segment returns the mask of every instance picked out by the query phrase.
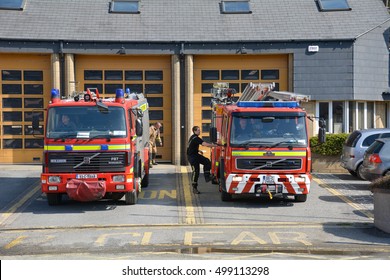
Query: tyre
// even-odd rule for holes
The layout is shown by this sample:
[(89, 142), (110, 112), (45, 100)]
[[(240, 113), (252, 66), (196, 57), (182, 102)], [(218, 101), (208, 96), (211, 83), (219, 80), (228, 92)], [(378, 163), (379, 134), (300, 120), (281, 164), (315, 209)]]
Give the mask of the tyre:
[(133, 205), (137, 203), (138, 198), (138, 194), (136, 190), (131, 191), (133, 192), (129, 192), (125, 193), (125, 204), (128, 205)]
[(232, 200), (232, 196), (230, 193), (226, 192), (226, 182), (224, 176), (225, 172), (224, 171), (224, 163), (221, 159), (220, 163), (219, 176), (219, 187), (221, 194), (221, 200), (225, 202), (230, 201)]
[(147, 188), (149, 183), (149, 174), (147, 173), (142, 179), (141, 184), (141, 188)]
[(232, 196), (231, 194), (226, 192), (222, 190), (221, 193), (221, 200), (225, 202), (232, 201)]
[(352, 170), (347, 169), (349, 170), (348, 171), (352, 176), (357, 177), (358, 177), (357, 172)]
[(47, 193), (46, 195), (47, 197), (48, 205), (52, 206), (54, 205), (58, 205), (60, 204), (62, 199), (62, 195), (57, 193)]
[(357, 178), (364, 180), (361, 174), (362, 164), (362, 162), (357, 168), (356, 172), (357, 176)]
[(115, 193), (111, 193), (110, 198), (113, 200), (120, 200), (124, 195), (124, 193), (114, 192)]
[(298, 194), (300, 195), (295, 195), (295, 201), (298, 202), (305, 202), (307, 199), (307, 194)]

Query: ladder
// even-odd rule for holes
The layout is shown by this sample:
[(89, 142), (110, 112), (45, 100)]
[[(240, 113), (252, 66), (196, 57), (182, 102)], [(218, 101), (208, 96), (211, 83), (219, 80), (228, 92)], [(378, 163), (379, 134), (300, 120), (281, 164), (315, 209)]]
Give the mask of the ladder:
[(273, 89), (275, 85), (274, 83), (270, 84), (252, 83), (251, 81), (246, 87), (242, 93), (241, 97), (237, 100), (237, 102), (242, 101), (256, 101), (261, 100)]
[(272, 98), (284, 101), (292, 101), (307, 102), (310, 100), (310, 96), (308, 95), (299, 94), (285, 91), (272, 91), (275, 85), (274, 83), (270, 84), (253, 83), (249, 83), (242, 93), (241, 97), (239, 98), (237, 102), (242, 101), (264, 101), (268, 97), (272, 97)]

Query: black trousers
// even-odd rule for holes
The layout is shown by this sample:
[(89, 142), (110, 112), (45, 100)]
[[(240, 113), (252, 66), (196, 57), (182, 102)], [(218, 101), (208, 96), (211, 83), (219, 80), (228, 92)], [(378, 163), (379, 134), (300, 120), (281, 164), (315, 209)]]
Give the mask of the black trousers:
[(203, 165), (203, 169), (205, 178), (209, 177), (210, 175), (211, 165), (211, 161), (207, 158), (202, 155), (198, 154), (196, 155), (190, 155), (188, 156), (188, 160), (192, 168), (192, 178), (191, 176), (192, 184), (193, 186), (197, 184), (200, 172), (200, 165)]

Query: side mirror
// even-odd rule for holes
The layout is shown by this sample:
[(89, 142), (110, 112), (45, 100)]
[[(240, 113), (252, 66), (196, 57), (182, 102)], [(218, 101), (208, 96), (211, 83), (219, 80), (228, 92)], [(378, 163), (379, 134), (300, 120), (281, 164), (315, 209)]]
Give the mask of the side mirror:
[(212, 143), (216, 143), (217, 141), (217, 131), (216, 127), (211, 127), (209, 133), (210, 140)]
[(135, 123), (136, 127), (136, 135), (140, 137), (141, 136), (143, 135), (143, 126), (142, 121), (141, 119), (137, 119)]
[(326, 142), (326, 132), (325, 128), (319, 128), (318, 137), (318, 141), (321, 145), (322, 144)]

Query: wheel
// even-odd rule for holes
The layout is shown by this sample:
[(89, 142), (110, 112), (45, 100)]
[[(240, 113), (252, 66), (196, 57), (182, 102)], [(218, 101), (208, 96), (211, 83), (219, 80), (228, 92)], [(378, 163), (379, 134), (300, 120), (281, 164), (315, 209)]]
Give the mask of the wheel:
[(116, 192), (112, 193), (111, 192), (110, 198), (113, 200), (120, 200), (124, 195), (124, 193)]
[(362, 164), (361, 162), (357, 168), (356, 173), (358, 178), (364, 180), (361, 174)]
[(356, 172), (352, 170), (347, 169), (349, 170), (348, 171), (352, 176), (357, 177), (358, 177), (357, 172)]
[(136, 190), (131, 191), (133, 192), (129, 192), (125, 193), (125, 201), (126, 205), (133, 205), (137, 203), (138, 198), (138, 194)]
[(149, 173), (146, 173), (144, 177), (142, 179), (141, 184), (141, 188), (147, 188), (149, 183)]
[(221, 193), (221, 200), (225, 202), (230, 201), (232, 201), (232, 194), (226, 192), (222, 190)]
[(298, 194), (300, 195), (295, 195), (295, 201), (298, 202), (305, 202), (307, 199), (307, 194)]
[(224, 162), (220, 160), (219, 180), (219, 187), (221, 194), (221, 200), (225, 202), (230, 201), (232, 200), (232, 196), (230, 193), (226, 192), (226, 182), (224, 176)]
[(60, 204), (62, 199), (62, 195), (57, 193), (48, 193), (46, 194), (47, 198), (48, 204), (49, 205), (51, 206)]

